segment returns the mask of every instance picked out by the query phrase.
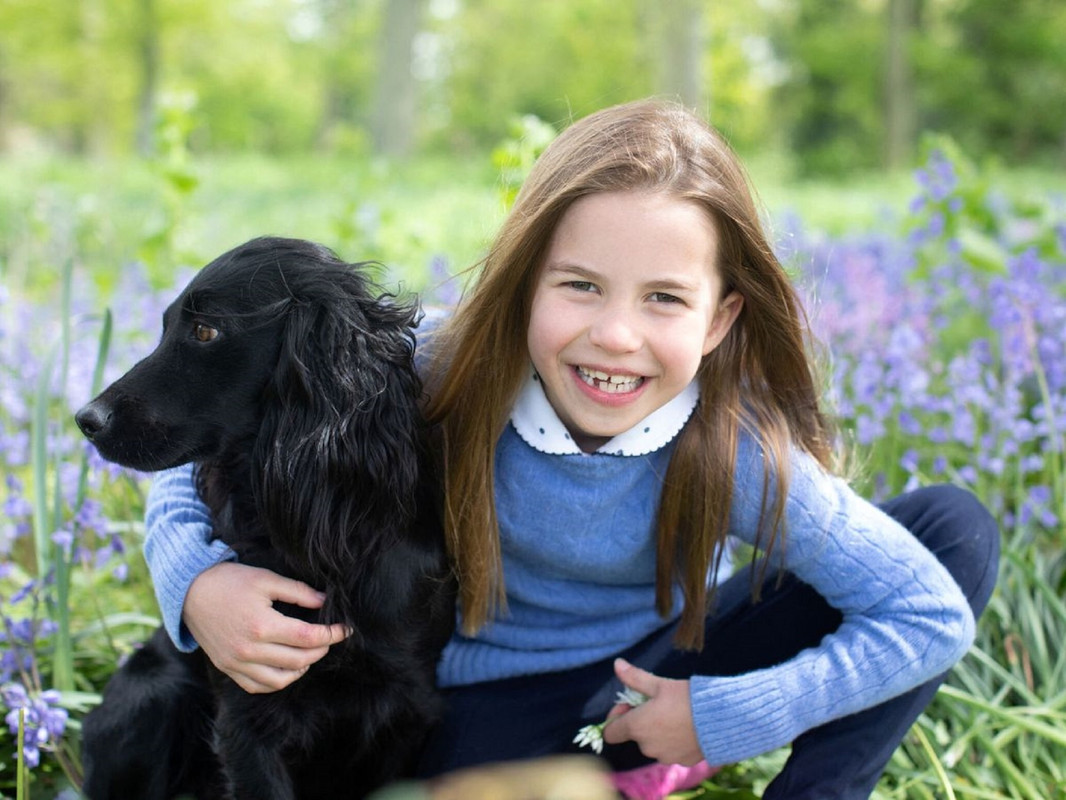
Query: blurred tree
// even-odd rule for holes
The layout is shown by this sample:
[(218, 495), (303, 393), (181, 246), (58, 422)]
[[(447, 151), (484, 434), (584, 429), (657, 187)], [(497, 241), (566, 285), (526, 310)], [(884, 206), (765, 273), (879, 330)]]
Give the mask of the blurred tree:
[(10, 82), (8, 64), (8, 56), (6, 43), (0, 38), (0, 152), (4, 150), (9, 134), (9, 128)]
[(322, 59), (316, 56), (320, 47), (321, 25), (317, 23), (301, 36), (291, 29), (293, 5), (272, 0), (232, 0), (223, 4), (210, 0), (166, 0), (164, 81), (167, 91), (195, 92), (200, 124), (190, 140), (193, 149), (223, 151), (256, 151), (272, 153), (303, 152), (312, 149), (319, 131), (323, 94)]
[(708, 5), (706, 12), (708, 41), (702, 66), (709, 95), (709, 118), (739, 150), (763, 152), (785, 146), (787, 133), (781, 121), (781, 111), (775, 97), (776, 90), (790, 73), (790, 66), (773, 46), (771, 21), (787, 18), (786, 10), (779, 4), (765, 1), (754, 3), (716, 3)]
[(440, 30), (449, 42), (449, 77), (445, 89), (448, 114), (443, 120), (449, 141), (491, 146), (507, 135), (511, 119), (516, 115), (531, 113), (555, 125), (605, 106), (654, 92), (656, 63), (648, 43), (648, 20), (641, 12), (641, 3), (630, 0), (576, 0), (564, 2), (518, 3), (493, 0), (466, 0)]
[(937, 37), (926, 37), (920, 56), (920, 80), (923, 85), (923, 126), (949, 133), (972, 153), (995, 152), (1012, 162), (1055, 155), (1061, 164), (1066, 163), (1066, 48), (1062, 43), (1066, 27), (1066, 4), (1058, 0), (1014, 0), (1008, 4), (995, 0), (959, 0), (939, 8)]
[(296, 35), (301, 44), (296, 57), (318, 62), (317, 77), (322, 87), (322, 105), (315, 138), (315, 145), (332, 150), (363, 152), (367, 146), (365, 129), (371, 103), (377, 54), (374, 44), (378, 38), (383, 2), (379, 0), (315, 0), (304, 11), (310, 15), (297, 25)]
[(412, 68), (413, 44), (419, 29), (425, 0), (386, 0), (384, 18), (379, 40), (380, 59), (378, 63), (371, 121), (371, 135), (376, 152), (394, 156), (408, 156), (413, 146), (416, 126), (417, 87)]
[(790, 139), (800, 174), (841, 174), (849, 169), (878, 167), (881, 163), (883, 119), (879, 98), (882, 90), (880, 53), (883, 39), (882, 18), (866, 5), (847, 0), (795, 0), (793, 17), (776, 28), (777, 44), (791, 68), (789, 76), (781, 85), (777, 96)]
[(973, 154), (994, 152), (1016, 162), (1051, 156), (1066, 164), (1066, 48), (1062, 47), (1061, 32), (1066, 30), (1066, 4), (1056, 0), (876, 0), (790, 0), (794, 15), (775, 26), (775, 41), (792, 73), (779, 95), (790, 142), (802, 172), (827, 174), (878, 166), (882, 157), (889, 168), (904, 166), (912, 156), (919, 129), (949, 133)]
[(149, 151), (158, 105), (168, 92), (195, 94), (197, 126), (189, 141), (193, 150), (303, 152), (322, 147), (362, 153), (372, 145), (401, 154), (416, 145), (484, 148), (505, 137), (513, 117), (531, 113), (555, 125), (607, 105), (655, 93), (675, 96), (707, 113), (739, 149), (788, 146), (802, 172), (824, 174), (907, 164), (920, 129), (949, 133), (975, 156), (994, 151), (1011, 160), (1066, 158), (1066, 49), (1059, 40), (1066, 27), (1066, 4), (1059, 0), (766, 0), (750, 3), (711, 3), (706, 0), (552, 0), (535, 4), (499, 0), (109, 0), (52, 0), (43, 14), (37, 2), (0, 0), (0, 146), (49, 148), (78, 153)]
[(885, 49), (885, 77), (884, 81), (885, 113), (885, 166), (890, 169), (898, 168), (907, 164), (911, 156), (916, 136), (916, 107), (911, 50), (911, 40), (917, 24), (917, 0), (887, 0), (887, 45)]
[(707, 107), (708, 98), (706, 75), (703, 64), (708, 42), (706, 26), (708, 19), (705, 12), (706, 0), (675, 0), (663, 3), (658, 0), (646, 0), (650, 6), (655, 38), (654, 48), (657, 64), (657, 91), (662, 94), (676, 97), (688, 107), (703, 110)]
[(159, 89), (160, 59), (160, 48), (156, 0), (139, 0), (138, 39), (140, 59), (140, 85), (138, 94), (137, 115), (136, 149), (140, 155), (147, 157), (153, 154), (155, 148), (156, 106)]

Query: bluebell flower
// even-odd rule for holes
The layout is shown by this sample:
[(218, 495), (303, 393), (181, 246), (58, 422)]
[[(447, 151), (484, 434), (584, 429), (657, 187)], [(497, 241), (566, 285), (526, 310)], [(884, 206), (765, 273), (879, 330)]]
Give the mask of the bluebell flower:
[(920, 455), (915, 449), (911, 448), (904, 452), (900, 459), (900, 466), (909, 473), (913, 474), (918, 471), (920, 460)]
[(5, 720), (11, 733), (17, 735), (21, 719), (24, 737), (23, 756), (28, 767), (33, 768), (39, 765), (41, 748), (53, 747), (64, 734), (69, 716), (67, 710), (59, 706), (60, 694), (53, 690), (31, 693), (20, 683), (9, 683), (0, 688), (0, 696), (8, 709)]
[(37, 585), (36, 581), (30, 580), (12, 594), (8, 601), (10, 605), (16, 605), (18, 604), (35, 590)]
[(74, 534), (70, 531), (65, 529), (61, 529), (53, 532), (50, 537), (53, 543), (60, 547), (65, 553), (69, 554), (74, 540)]

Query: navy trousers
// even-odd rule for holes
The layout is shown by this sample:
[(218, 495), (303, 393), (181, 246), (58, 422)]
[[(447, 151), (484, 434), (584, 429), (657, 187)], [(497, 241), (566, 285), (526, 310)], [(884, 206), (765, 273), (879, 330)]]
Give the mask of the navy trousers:
[[(577, 751), (571, 740), (582, 725), (602, 721), (621, 686), (613, 674), (613, 658), (569, 671), (501, 680), (450, 689), (446, 693), (448, 708), (443, 722), (430, 736), (419, 768), (424, 777), (481, 763)], [(745, 568), (719, 586), (715, 611), (707, 618), (704, 649), (697, 653), (673, 648), (674, 625), (669, 625), (619, 655), (642, 668), (664, 677), (685, 679), (693, 675), (732, 675), (779, 664), (838, 628), (842, 617), (813, 590), (792, 576), (767, 575), (759, 603), (751, 600), (752, 570)], [(894, 750), (933, 697), (946, 674), (881, 705), (806, 732), (794, 741), (786, 766), (766, 790), (763, 800), (864, 800), (869, 797)], [(907, 528), (948, 568), (979, 617), (992, 592), (998, 569), (1000, 533), (994, 519), (970, 493), (951, 486), (935, 486), (906, 494), (882, 504), (883, 509)], [(649, 763), (633, 742), (604, 748), (604, 756), (614, 769), (627, 769)]]

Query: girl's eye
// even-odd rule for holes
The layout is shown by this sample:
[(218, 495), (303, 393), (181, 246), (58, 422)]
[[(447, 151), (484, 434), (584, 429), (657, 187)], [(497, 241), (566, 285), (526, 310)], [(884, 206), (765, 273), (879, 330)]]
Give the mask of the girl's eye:
[(655, 292), (651, 294), (650, 299), (655, 302), (676, 304), (683, 303), (681, 299), (673, 295), (662, 292)]
[(218, 329), (209, 326), (201, 323), (194, 324), (193, 332), (196, 339), (201, 342), (208, 342), (214, 340), (219, 334)]
[(570, 281), (566, 284), (571, 288), (572, 288), (580, 292), (587, 292), (594, 291), (595, 287), (590, 281)]

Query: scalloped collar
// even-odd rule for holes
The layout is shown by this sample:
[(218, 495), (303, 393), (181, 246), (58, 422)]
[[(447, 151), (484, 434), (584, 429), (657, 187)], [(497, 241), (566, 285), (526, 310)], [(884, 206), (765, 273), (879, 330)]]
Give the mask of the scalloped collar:
[[(521, 438), (534, 449), (547, 454), (560, 455), (586, 455), (573, 440), (548, 400), (536, 371), (532, 369), (530, 375), (520, 391), (511, 415), (510, 421)], [(699, 386), (694, 379), (683, 391), (628, 430), (612, 438), (598, 449), (595, 453), (624, 456), (642, 456), (660, 449), (674, 439), (688, 420), (697, 405), (699, 397)]]

